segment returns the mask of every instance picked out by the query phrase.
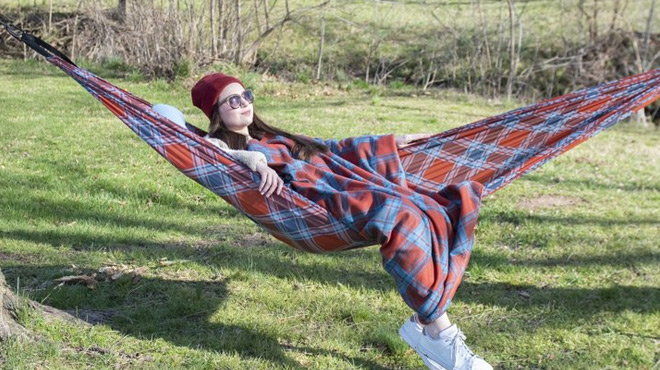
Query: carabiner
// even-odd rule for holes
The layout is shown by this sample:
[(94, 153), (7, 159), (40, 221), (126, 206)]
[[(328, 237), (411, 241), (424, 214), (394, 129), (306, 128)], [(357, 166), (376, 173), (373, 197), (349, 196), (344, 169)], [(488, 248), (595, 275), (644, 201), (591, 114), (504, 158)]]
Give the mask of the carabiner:
[(5, 24), (5, 28), (8, 33), (15, 38), (20, 41), (22, 41), (22, 37), (24, 33), (25, 32), (21, 29), (11, 24)]

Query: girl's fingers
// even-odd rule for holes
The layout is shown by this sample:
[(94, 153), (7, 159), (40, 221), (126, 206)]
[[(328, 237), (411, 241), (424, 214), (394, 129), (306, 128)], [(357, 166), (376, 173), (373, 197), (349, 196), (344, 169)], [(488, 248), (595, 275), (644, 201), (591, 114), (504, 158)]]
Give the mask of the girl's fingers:
[(283, 181), (276, 173), (274, 177), (273, 188), (271, 194), (277, 192), (278, 196), (280, 194), (283, 182)]
[(270, 182), (270, 174), (271, 173), (267, 172), (262, 176), (262, 179), (260, 189), (260, 194), (264, 195), (266, 192), (269, 186)]
[(269, 172), (269, 176), (267, 185), (264, 191), (264, 192), (268, 198), (272, 193), (273, 188), (275, 184), (275, 183), (272, 172)]
[(267, 196), (269, 196), (269, 198), (276, 189), (277, 185), (277, 184), (275, 179), (271, 175), (271, 181)]
[(282, 186), (281, 182), (278, 180), (277, 179), (275, 192), (278, 196), (280, 194)]
[(274, 170), (272, 171), (267, 171), (262, 177), (259, 189), (261, 195), (265, 195), (266, 197), (270, 197), (275, 191), (279, 195), (283, 187), (284, 182)]
[(263, 180), (264, 185), (261, 190), (260, 192), (262, 195), (266, 195), (265, 194), (269, 185), (269, 177), (267, 172), (264, 176), (264, 182)]
[(272, 181), (270, 176), (268, 176), (268, 179), (264, 188), (263, 193), (264, 196), (268, 197), (268, 193), (271, 186), (271, 183)]
[(280, 183), (281, 179), (276, 173), (274, 176), (273, 182), (273, 186), (271, 194), (272, 194), (278, 191), (279, 186), (280, 188)]

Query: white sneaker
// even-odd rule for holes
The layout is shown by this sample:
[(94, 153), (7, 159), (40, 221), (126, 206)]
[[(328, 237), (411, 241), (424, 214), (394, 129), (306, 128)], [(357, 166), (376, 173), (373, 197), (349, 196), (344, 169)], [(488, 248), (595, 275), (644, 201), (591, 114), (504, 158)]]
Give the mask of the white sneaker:
[(418, 348), (418, 352), (422, 358), (427, 357), (429, 361), (438, 365), (447, 370), (493, 370), (492, 366), (483, 359), (472, 352), (464, 342), (465, 336), (463, 332), (454, 324), (439, 333), (438, 339), (434, 339), (423, 330), (417, 342)]
[(415, 313), (403, 324), (399, 330), (399, 334), (411, 347), (416, 348), (418, 344), (419, 339), (422, 334), (423, 329), (423, 325), (419, 322), (417, 318), (417, 314)]
[(423, 330), (424, 326), (418, 321), (416, 312), (403, 324), (399, 330), (399, 334), (420, 356), (427, 367), (432, 370), (447, 370), (434, 361), (419, 352), (419, 341), (423, 334)]

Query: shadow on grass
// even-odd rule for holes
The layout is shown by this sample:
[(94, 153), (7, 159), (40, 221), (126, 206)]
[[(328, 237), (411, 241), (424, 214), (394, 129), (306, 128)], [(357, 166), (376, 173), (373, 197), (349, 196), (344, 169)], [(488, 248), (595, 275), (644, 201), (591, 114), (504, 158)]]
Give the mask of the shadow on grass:
[[(2, 238), (52, 244), (55, 248), (63, 243), (70, 245), (96, 246), (92, 249), (111, 251), (115, 250), (139, 252), (143, 255), (174, 260), (184, 258), (198, 264), (218, 268), (222, 267), (238, 271), (249, 270), (286, 280), (313, 281), (329, 285), (341, 284), (358, 289), (365, 288), (385, 294), (395, 289), (394, 280), (384, 271), (363, 271), (357, 263), (308, 264), (298, 258), (300, 254), (305, 254), (289, 247), (272, 238), (258, 246), (245, 245), (238, 238), (232, 243), (221, 243), (194, 247), (181, 245), (152, 243), (138, 238), (126, 238), (120, 239), (62, 232), (10, 231), (1, 233)], [(651, 302), (660, 302), (660, 287), (619, 286), (603, 288), (538, 287), (534, 285), (520, 285), (505, 283), (474, 283), (464, 280), (456, 298), (482, 304), (513, 308), (526, 304), (542, 306), (552, 303), (556, 309), (572, 314), (578, 313), (583, 317), (605, 311), (622, 311), (628, 309), (641, 312), (657, 312), (660, 308)], [(612, 255), (572, 257), (568, 265), (617, 265), (635, 261), (651, 263), (659, 257), (657, 253), (645, 251)], [(498, 256), (476, 252), (472, 259), (474, 264), (490, 268), (513, 265), (524, 266), (543, 266), (567, 264), (560, 258), (545, 260), (526, 259), (513, 262)], [(379, 251), (366, 249), (334, 253), (327, 258), (343, 260), (353, 258), (370, 258)], [(514, 293), (522, 289), (534, 292), (535, 299), (529, 300)], [(225, 230), (228, 235), (236, 235), (239, 231)]]
[(495, 223), (510, 223), (515, 225), (526, 224), (533, 224), (543, 225), (549, 223), (553, 223), (565, 225), (570, 228), (573, 225), (595, 225), (604, 226), (627, 225), (660, 225), (660, 220), (651, 217), (647, 218), (634, 218), (630, 217), (622, 219), (613, 219), (610, 217), (597, 217), (591, 215), (587, 217), (581, 216), (541, 215), (537, 214), (530, 214), (529, 211), (512, 210), (488, 210), (483, 212), (479, 217), (481, 221), (489, 221)]
[(590, 266), (604, 266), (629, 267), (634, 269), (636, 265), (641, 264), (660, 263), (660, 251), (641, 250), (637, 251), (616, 252), (596, 255), (583, 255), (577, 256), (571, 251), (567, 251), (564, 256), (552, 257), (543, 259), (529, 258), (522, 258), (518, 257), (511, 259), (501, 255), (477, 249), (473, 253), (471, 259), (471, 265), (477, 264), (487, 269), (491, 269), (508, 268), (512, 266), (544, 267), (565, 266), (585, 267)]
[[(58, 290), (48, 289), (49, 301), (43, 303), (68, 312), (94, 324), (102, 323), (121, 333), (148, 340), (161, 338), (175, 345), (222, 352), (230, 355), (236, 354), (243, 359), (257, 359), (294, 369), (307, 369), (283, 350), (320, 356), (331, 356), (367, 369), (386, 370), (387, 368), (359, 357), (351, 357), (335, 351), (288, 344), (292, 338), (267, 332), (251, 325), (222, 324), (214, 321), (222, 321), (222, 307), (227, 299), (229, 278), (216, 276), (215, 280), (203, 281), (168, 280), (159, 278), (143, 278), (134, 285), (128, 275), (113, 281), (100, 281), (95, 290), (79, 285), (67, 285)], [(63, 276), (72, 274), (71, 267), (60, 265), (38, 267), (24, 265), (3, 268), (9, 286), (16, 286), (18, 276), (23, 282), (30, 278), (54, 275)], [(75, 274), (90, 274), (96, 270), (80, 269)], [(45, 297), (30, 297), (41, 302)]]
[[(227, 284), (235, 277), (221, 277), (209, 281), (181, 281), (158, 278), (145, 278), (135, 286), (129, 282), (102, 283), (97, 290), (91, 291), (82, 286), (66, 286), (58, 297), (48, 288), (37, 301), (50, 294), (50, 300), (45, 303), (64, 310), (80, 309), (82, 313), (99, 310), (110, 315), (106, 323), (115, 330), (139, 338), (161, 338), (176, 345), (238, 354), (242, 358), (264, 359), (275, 364), (296, 369), (304, 368), (284, 350), (332, 356), (369, 369), (387, 369), (363, 358), (349, 356), (329, 350), (290, 345), (286, 337), (264, 331), (251, 325), (221, 324), (222, 308), (228, 296)], [(183, 245), (150, 243), (147, 239), (121, 239), (63, 232), (9, 231), (0, 233), (1, 238), (52, 244), (55, 248), (61, 244), (95, 245), (98, 249), (107, 250), (138, 251), (155, 258), (166, 257), (171, 260), (186, 258), (192, 262), (217, 268), (224, 267), (239, 271), (247, 270), (287, 280), (313, 281), (328, 285), (342, 284), (356, 288), (385, 292), (394, 291), (394, 280), (384, 271), (363, 271), (351, 263), (310, 265), (299, 261), (301, 253), (273, 239), (259, 246), (215, 244), (195, 248)], [(599, 288), (541, 287), (535, 285), (488, 282), (478, 283), (466, 280), (462, 284), (454, 300), (517, 309), (528, 307), (553, 308), (562, 318), (561, 322), (543, 321), (535, 325), (559, 325), (569, 327), (603, 311), (617, 312), (628, 310), (639, 312), (657, 312), (660, 308), (654, 302), (660, 301), (660, 287), (618, 286)], [(27, 262), (24, 258), (20, 264), (3, 267), (10, 286), (16, 286), (16, 278), (20, 276), (23, 287), (30, 277), (39, 282), (70, 274), (69, 267), (63, 265), (43, 266), (43, 260)], [(327, 257), (338, 259), (367, 258), (378, 250), (363, 249), (350, 251)], [(610, 261), (610, 256), (575, 257), (570, 263), (595, 265)], [(509, 263), (506, 259), (490, 255), (475, 255), (477, 262), (486, 266)], [(640, 254), (630, 253), (623, 260), (655, 258), (656, 254), (644, 252)], [(4, 254), (3, 260), (21, 261), (21, 256)], [(535, 261), (531, 259), (522, 263), (544, 265), (553, 261)], [(238, 231), (227, 230), (227, 234), (236, 235)]]
[(463, 282), (455, 297), (457, 301), (476, 303), (483, 305), (505, 307), (519, 310), (523, 310), (528, 307), (542, 307), (547, 310), (551, 309), (558, 312), (556, 317), (561, 317), (561, 321), (544, 325), (562, 327), (571, 327), (577, 324), (583, 324), (590, 316), (600, 312), (612, 312), (616, 313), (628, 310), (639, 313), (655, 313), (660, 312), (660, 308), (657, 303), (660, 299), (660, 287), (623, 285), (601, 288), (543, 287), (526, 284), (496, 283), (477, 283)]

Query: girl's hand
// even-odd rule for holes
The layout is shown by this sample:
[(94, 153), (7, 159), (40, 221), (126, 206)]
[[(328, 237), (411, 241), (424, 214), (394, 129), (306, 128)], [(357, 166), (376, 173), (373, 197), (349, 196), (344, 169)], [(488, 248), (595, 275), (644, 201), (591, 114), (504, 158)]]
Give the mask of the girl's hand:
[(409, 143), (412, 141), (419, 140), (417, 139), (427, 138), (433, 135), (435, 135), (431, 133), (423, 133), (419, 134), (411, 134), (399, 135), (395, 136), (395, 139), (398, 150), (404, 147)]
[(260, 193), (268, 198), (276, 189), (278, 195), (280, 194), (283, 186), (283, 180), (279, 176), (276, 171), (272, 169), (265, 163), (259, 162), (257, 165), (256, 171), (261, 175), (261, 181), (259, 189)]

